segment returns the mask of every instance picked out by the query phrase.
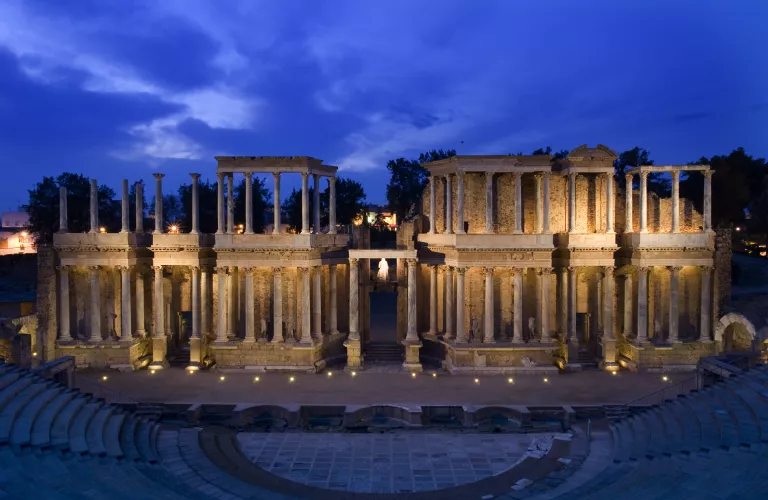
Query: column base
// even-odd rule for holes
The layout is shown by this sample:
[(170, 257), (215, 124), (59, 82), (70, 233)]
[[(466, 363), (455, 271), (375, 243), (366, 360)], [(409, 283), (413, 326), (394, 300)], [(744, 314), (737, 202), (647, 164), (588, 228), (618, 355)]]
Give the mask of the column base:
[(612, 372), (617, 372), (620, 370), (620, 366), (618, 363), (614, 362), (608, 362), (604, 361), (600, 363), (600, 368), (605, 371)]
[(511, 343), (514, 344), (525, 344), (525, 342), (523, 338), (519, 336), (515, 337), (514, 335), (511, 340)]
[(134, 333), (134, 337), (142, 338), (146, 337), (147, 333), (146, 331), (142, 330), (138, 330)]
[(190, 365), (186, 368), (189, 369), (191, 367), (196, 365), (198, 370), (202, 362), (202, 342), (200, 337), (191, 337), (189, 341), (190, 347)]
[(672, 344), (679, 344), (683, 342), (679, 339), (677, 338), (675, 339), (669, 339), (668, 338), (667, 343)]
[(348, 339), (343, 344), (347, 352), (347, 363), (344, 370), (347, 371), (358, 370), (362, 369), (362, 354), (361, 343), (359, 339)]
[(419, 351), (423, 344), (419, 341), (414, 342), (412, 341), (406, 340), (402, 342), (405, 348), (405, 361), (402, 366), (406, 370), (412, 372), (422, 372), (423, 368), (420, 362), (419, 355)]
[(705, 338), (707, 339), (699, 339), (699, 342), (702, 343), (713, 343), (714, 341), (714, 340), (710, 338)]
[(494, 344), (496, 343), (495, 339), (483, 339), (482, 342), (484, 344)]
[(133, 337), (129, 335), (121, 335), (123, 336), (119, 337), (118, 341), (122, 343), (132, 343), (133, 341)]

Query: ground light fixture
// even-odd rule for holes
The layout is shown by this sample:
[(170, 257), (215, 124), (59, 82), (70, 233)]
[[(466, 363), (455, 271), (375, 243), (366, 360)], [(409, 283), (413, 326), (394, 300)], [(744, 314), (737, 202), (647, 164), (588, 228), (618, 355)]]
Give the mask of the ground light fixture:
[(433, 379), (434, 378), (438, 377), (437, 376), (437, 375), (434, 371), (432, 374)]
[(352, 371), (351, 374), (352, 377), (354, 377), (358, 374), (357, 373), (356, 371)]
[(416, 372), (411, 372), (411, 376), (412, 378), (416, 378)]
[(665, 376), (662, 376), (662, 380), (665, 382), (667, 382), (669, 379), (667, 375), (663, 375)]
[(611, 373), (614, 377), (615, 376), (619, 373), (616, 371), (611, 371)]
[(289, 378), (289, 382), (292, 383), (295, 381), (295, 377), (294, 376), (290, 376)]
[(253, 383), (258, 383), (260, 381), (260, 377), (259, 376), (255, 376), (253, 381), (255, 382)]
[(475, 378), (474, 381), (474, 383), (479, 384), (480, 381), (479, 378)]
[(103, 375), (105, 376), (102, 376), (102, 381), (106, 381), (108, 380), (108, 376), (107, 375)]
[(327, 374), (328, 377), (332, 377), (332, 372), (330, 371), (328, 371)]
[(548, 383), (549, 382), (548, 378), (545, 377), (543, 380), (544, 383)]
[(151, 374), (149, 375), (153, 375), (155, 374), (155, 370), (153, 369), (151, 369), (149, 373)]
[(225, 376), (221, 375), (223, 376), (220, 376), (220, 381), (223, 381), (221, 382), (225, 381)]
[(510, 377), (509, 379), (508, 377), (508, 382), (509, 384), (513, 384), (514, 383), (514, 379)]

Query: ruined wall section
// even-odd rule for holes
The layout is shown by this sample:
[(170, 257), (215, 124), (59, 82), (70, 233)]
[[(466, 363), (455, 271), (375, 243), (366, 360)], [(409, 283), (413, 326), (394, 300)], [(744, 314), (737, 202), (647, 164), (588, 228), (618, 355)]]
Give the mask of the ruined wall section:
[(55, 344), (58, 327), (58, 321), (57, 286), (58, 282), (55, 268), (56, 262), (55, 252), (48, 246), (40, 245), (37, 250), (37, 302), (36, 306), (38, 323), (37, 330), (37, 343), (44, 346), (42, 355), (45, 362), (55, 358)]

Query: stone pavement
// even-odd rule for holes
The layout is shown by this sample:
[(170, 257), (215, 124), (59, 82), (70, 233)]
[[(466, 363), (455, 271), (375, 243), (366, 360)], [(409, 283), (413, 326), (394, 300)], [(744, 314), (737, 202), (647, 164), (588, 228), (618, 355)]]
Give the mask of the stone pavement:
[[(433, 404), (518, 405), (567, 405), (622, 404), (666, 387), (674, 390), (675, 383), (693, 377), (693, 373), (669, 374), (665, 383), (660, 374), (623, 372), (614, 377), (607, 372), (595, 371), (551, 376), (546, 380), (541, 376), (527, 375), (515, 376), (511, 384), (508, 377), (498, 376), (473, 377), (469, 376), (454, 376), (443, 373), (422, 373), (413, 378), (407, 373), (378, 373), (358, 372), (355, 376), (339, 371), (319, 374), (245, 373), (221, 373), (206, 371), (190, 374), (180, 369), (167, 369), (151, 374), (147, 371), (127, 372), (77, 372), (76, 383), (86, 391), (95, 391), (92, 383), (77, 380), (85, 377), (107, 388), (146, 402), (231, 404), (244, 403), (288, 404), (392, 404), (403, 403), (427, 405)], [(100, 396), (107, 398), (115, 395), (106, 390)]]

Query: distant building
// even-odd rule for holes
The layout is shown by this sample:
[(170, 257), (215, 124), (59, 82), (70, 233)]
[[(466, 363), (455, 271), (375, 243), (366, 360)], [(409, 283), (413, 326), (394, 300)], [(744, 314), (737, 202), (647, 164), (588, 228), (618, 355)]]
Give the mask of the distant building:
[(19, 253), (35, 253), (34, 243), (26, 229), (29, 224), (29, 214), (26, 212), (3, 212), (0, 216), (0, 255), (14, 254)]

